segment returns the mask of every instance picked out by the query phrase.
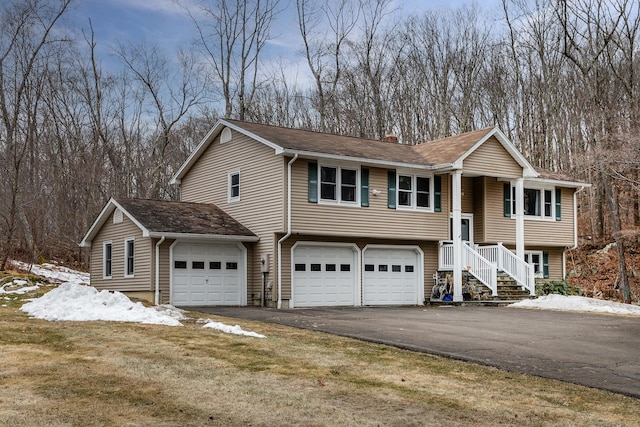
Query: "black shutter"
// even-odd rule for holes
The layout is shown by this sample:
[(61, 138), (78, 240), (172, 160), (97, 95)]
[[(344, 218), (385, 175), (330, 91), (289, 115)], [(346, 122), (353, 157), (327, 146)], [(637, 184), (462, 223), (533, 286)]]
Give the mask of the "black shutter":
[(361, 206), (365, 207), (369, 207), (369, 169), (363, 168), (361, 170), (361, 192), (360, 196), (361, 200)]
[(434, 175), (434, 211), (437, 212), (441, 212), (442, 208), (442, 196), (441, 198), (442, 190), (442, 182), (441, 176), (436, 175), (435, 177)]
[(549, 278), (549, 253), (547, 252), (543, 252), (543, 277), (545, 278)]
[(562, 192), (560, 188), (556, 188), (555, 191), (555, 219), (558, 221), (562, 220), (561, 219), (561, 202)]
[(395, 209), (396, 207), (396, 171), (388, 171), (388, 208)]
[(511, 184), (509, 183), (504, 183), (503, 188), (503, 197), (504, 201), (503, 204), (504, 216), (507, 217), (511, 217), (512, 212), (511, 211), (511, 205), (512, 207), (511, 198)]

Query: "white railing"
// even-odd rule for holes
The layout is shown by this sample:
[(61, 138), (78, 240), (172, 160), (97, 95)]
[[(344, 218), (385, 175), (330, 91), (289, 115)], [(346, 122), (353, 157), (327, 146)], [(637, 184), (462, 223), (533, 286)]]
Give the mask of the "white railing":
[[(467, 243), (462, 245), (462, 259), (461, 266), (491, 290), (493, 296), (497, 296), (497, 269), (496, 265), (485, 258)], [(439, 270), (452, 270), (454, 267), (454, 254), (452, 241), (441, 241), (439, 253)]]
[(503, 271), (510, 276), (515, 279), (518, 284), (528, 290), (532, 296), (535, 295), (535, 281), (533, 267), (515, 254), (510, 250), (503, 246), (501, 242), (496, 245), (484, 246), (477, 249), (480, 254), (488, 260), (497, 266), (498, 270)]
[(475, 277), (492, 291), (492, 296), (497, 296), (497, 269), (496, 265), (492, 263), (471, 247), (467, 245), (462, 245), (463, 261), (463, 266)]
[[(528, 290), (532, 296), (535, 295), (535, 280), (533, 267), (504, 246), (500, 242), (496, 245), (484, 246), (473, 249), (467, 244), (463, 244), (463, 255), (462, 266), (493, 291), (492, 283), (496, 283), (495, 287), (497, 293), (497, 278), (493, 282), (491, 268), (483, 264), (485, 262), (496, 270), (501, 270), (516, 280), (518, 284)], [(453, 241), (441, 241), (439, 255), (439, 269), (444, 270), (452, 270), (454, 263)]]

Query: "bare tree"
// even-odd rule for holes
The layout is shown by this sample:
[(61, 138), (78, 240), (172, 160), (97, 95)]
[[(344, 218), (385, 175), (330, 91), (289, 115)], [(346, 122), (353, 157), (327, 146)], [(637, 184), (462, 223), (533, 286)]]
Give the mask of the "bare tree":
[(167, 170), (166, 155), (167, 149), (172, 140), (172, 132), (177, 123), (194, 107), (205, 101), (206, 95), (203, 83), (199, 78), (200, 74), (195, 56), (181, 49), (177, 54), (178, 66), (174, 72), (169, 65), (166, 57), (157, 46), (147, 46), (142, 43), (137, 45), (121, 46), (116, 53), (135, 79), (142, 87), (148, 98), (148, 105), (155, 121), (155, 129), (151, 146), (150, 170), (149, 177), (150, 182), (146, 197), (153, 198), (159, 198), (172, 172)]
[(360, 4), (354, 0), (325, 0), (321, 2), (313, 0), (296, 0), (298, 19), (298, 24), (304, 47), (304, 54), (315, 84), (317, 108), (319, 119), (319, 131), (327, 131), (327, 108), (334, 99), (344, 66), (345, 59), (343, 49), (349, 36), (356, 26), (360, 12)]
[(243, 121), (257, 89), (265, 77), (260, 75), (260, 59), (264, 46), (270, 38), (271, 25), (278, 10), (279, 0), (211, 0), (199, 4), (196, 8), (186, 9), (198, 33), (197, 46), (204, 56), (210, 69), (210, 83), (220, 95), (225, 105), (224, 116), (229, 118), (234, 115)]
[(24, 210), (25, 202), (22, 192), (24, 187), (23, 164), (30, 145), (35, 142), (38, 124), (35, 116), (39, 107), (38, 102), (38, 90), (43, 81), (43, 75), (47, 66), (46, 52), (63, 41), (54, 37), (53, 28), (69, 7), (70, 0), (62, 0), (55, 2), (47, 2), (43, 0), (24, 0), (11, 2), (3, 6), (0, 12), (0, 120), (2, 124), (0, 131), (0, 146), (4, 180), (2, 187), (4, 206), (2, 210), (4, 243), (0, 269), (4, 270), (13, 247), (16, 229), (19, 223), (22, 228), (32, 257), (37, 257), (39, 252), (35, 244)]

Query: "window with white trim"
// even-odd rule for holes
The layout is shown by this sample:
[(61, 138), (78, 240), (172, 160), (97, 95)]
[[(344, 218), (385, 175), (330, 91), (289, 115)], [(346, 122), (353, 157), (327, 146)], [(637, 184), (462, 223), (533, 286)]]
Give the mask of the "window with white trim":
[(235, 171), (228, 174), (228, 202), (235, 202), (240, 200), (240, 171)]
[(525, 260), (528, 264), (532, 265), (534, 270), (534, 274), (536, 278), (543, 278), (544, 276), (543, 255), (543, 251), (525, 251), (524, 256)]
[(112, 277), (112, 257), (113, 253), (112, 248), (112, 242), (108, 241), (103, 243), (103, 278), (108, 279)]
[(319, 200), (323, 202), (356, 204), (358, 202), (359, 176), (358, 169), (350, 168), (346, 168), (335, 166), (326, 166), (320, 165)]
[(125, 251), (124, 249), (125, 257), (125, 277), (133, 277), (135, 272), (135, 242), (134, 238), (125, 239)]
[[(556, 192), (547, 188), (533, 188), (525, 187), (523, 190), (523, 197), (524, 215), (527, 217), (531, 217), (543, 219), (553, 219), (557, 217), (555, 209), (557, 205), (555, 200)], [(516, 188), (512, 186), (512, 212), (516, 213)]]
[(431, 210), (433, 205), (432, 200), (433, 195), (432, 180), (430, 177), (398, 173), (397, 182), (398, 201), (397, 206), (401, 209), (410, 209)]

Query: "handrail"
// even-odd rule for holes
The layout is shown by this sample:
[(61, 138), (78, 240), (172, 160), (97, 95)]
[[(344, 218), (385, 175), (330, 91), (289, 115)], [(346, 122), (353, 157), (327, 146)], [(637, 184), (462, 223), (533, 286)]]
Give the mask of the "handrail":
[[(497, 270), (503, 271), (514, 279), (521, 286), (528, 290), (531, 296), (535, 296), (535, 280), (533, 266), (526, 262), (500, 243), (496, 245), (492, 245), (477, 247), (475, 250), (467, 244), (463, 244), (463, 265), (475, 268), (475, 272), (469, 270), (472, 274), (493, 291), (491, 286), (492, 280), (491, 276), (486, 276), (489, 266), (480, 267), (484, 261)], [(453, 241), (441, 241), (439, 253), (439, 269), (444, 270), (448, 270), (453, 269)], [(495, 286), (497, 291), (497, 277)], [(481, 260), (474, 260), (479, 257)]]
[[(497, 296), (497, 269), (496, 265), (485, 258), (466, 242), (462, 246), (462, 264), (466, 269), (470, 273), (491, 290), (493, 296)], [(452, 241), (440, 241), (439, 260), (439, 270), (449, 270), (453, 269), (454, 254)]]
[(468, 245), (462, 245), (463, 253), (463, 264), (469, 272), (492, 291), (492, 296), (497, 296), (497, 269), (496, 265), (492, 263), (475, 250)]

